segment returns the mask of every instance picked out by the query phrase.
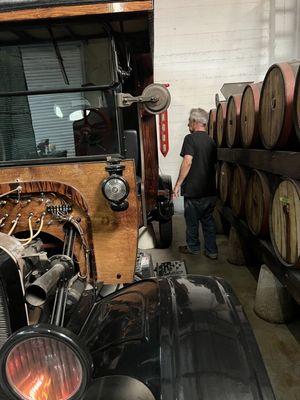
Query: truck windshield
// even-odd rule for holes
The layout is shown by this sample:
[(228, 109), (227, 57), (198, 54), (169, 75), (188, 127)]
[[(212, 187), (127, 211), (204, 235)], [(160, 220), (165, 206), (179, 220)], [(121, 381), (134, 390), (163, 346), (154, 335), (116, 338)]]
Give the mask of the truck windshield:
[(0, 32), (0, 162), (44, 159), (63, 157), (67, 158), (115, 154), (121, 154), (121, 145), (118, 132), (118, 116), (115, 95), (117, 87), (110, 84), (115, 80), (111, 41), (99, 24), (79, 25), (60, 25), (49, 27), (35, 27), (14, 29)]
[(114, 90), (106, 90), (104, 91), (62, 93), (9, 97), (0, 97), (0, 110), (1, 115), (0, 124), (0, 161), (12, 161), (31, 160), (45, 158), (70, 157), (115, 154), (120, 154), (120, 146), (117, 133)]

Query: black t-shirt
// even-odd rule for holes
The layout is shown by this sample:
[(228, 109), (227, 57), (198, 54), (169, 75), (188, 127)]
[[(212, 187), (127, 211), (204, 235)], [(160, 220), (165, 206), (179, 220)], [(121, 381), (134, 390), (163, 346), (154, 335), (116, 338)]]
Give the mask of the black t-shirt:
[(182, 196), (190, 198), (198, 198), (212, 196), (216, 195), (215, 169), (215, 165), (217, 161), (217, 150), (214, 141), (210, 138), (206, 132), (201, 132), (197, 131), (187, 135), (184, 140), (180, 156), (190, 155), (193, 156), (192, 164), (190, 170), (181, 187), (181, 192)]

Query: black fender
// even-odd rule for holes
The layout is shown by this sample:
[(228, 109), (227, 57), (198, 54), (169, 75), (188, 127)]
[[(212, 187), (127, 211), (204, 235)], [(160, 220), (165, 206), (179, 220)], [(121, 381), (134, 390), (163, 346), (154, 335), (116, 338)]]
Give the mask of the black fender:
[[(174, 277), (151, 279), (133, 284), (96, 303), (80, 334), (90, 351), (94, 362), (94, 370), (93, 381), (83, 400), (105, 399), (102, 382), (109, 376), (122, 376), (119, 384), (117, 378), (114, 382), (116, 393), (123, 391), (124, 380), (132, 378), (145, 386), (145, 397), (141, 396), (140, 400), (149, 399), (149, 389), (154, 399), (171, 400), (177, 399), (186, 400), (224, 400), (243, 399), (248, 400), (275, 399), (264, 364), (251, 328), (242, 308), (232, 290), (222, 279), (200, 276)], [(137, 399), (133, 390), (129, 396), (131, 400)]]

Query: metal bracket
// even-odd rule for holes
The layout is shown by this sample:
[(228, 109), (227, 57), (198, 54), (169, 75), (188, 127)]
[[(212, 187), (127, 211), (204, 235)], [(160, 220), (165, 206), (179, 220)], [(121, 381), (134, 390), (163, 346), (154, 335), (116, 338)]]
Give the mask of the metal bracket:
[(151, 84), (145, 88), (140, 96), (135, 97), (130, 94), (126, 93), (117, 93), (117, 105), (122, 108), (130, 106), (134, 103), (139, 104), (143, 104), (145, 110), (150, 114), (156, 115), (161, 113), (167, 110), (170, 104), (171, 98), (170, 93), (164, 85), (158, 84)]
[(143, 96), (139, 96), (135, 97), (127, 93), (118, 93), (117, 96), (117, 106), (122, 108), (131, 106), (134, 103), (149, 103), (149, 102), (153, 103), (157, 103), (159, 99), (156, 97)]

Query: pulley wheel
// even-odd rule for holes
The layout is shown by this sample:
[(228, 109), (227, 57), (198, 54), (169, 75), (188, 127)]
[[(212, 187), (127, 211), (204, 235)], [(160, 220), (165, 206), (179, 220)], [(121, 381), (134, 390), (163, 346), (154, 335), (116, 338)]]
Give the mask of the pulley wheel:
[(169, 92), (167, 88), (163, 85), (159, 84), (151, 84), (145, 88), (142, 94), (142, 97), (150, 97), (155, 98), (158, 100), (154, 102), (149, 101), (144, 103), (144, 106), (147, 112), (151, 114), (159, 114), (167, 110), (169, 106), (171, 101), (171, 97)]

